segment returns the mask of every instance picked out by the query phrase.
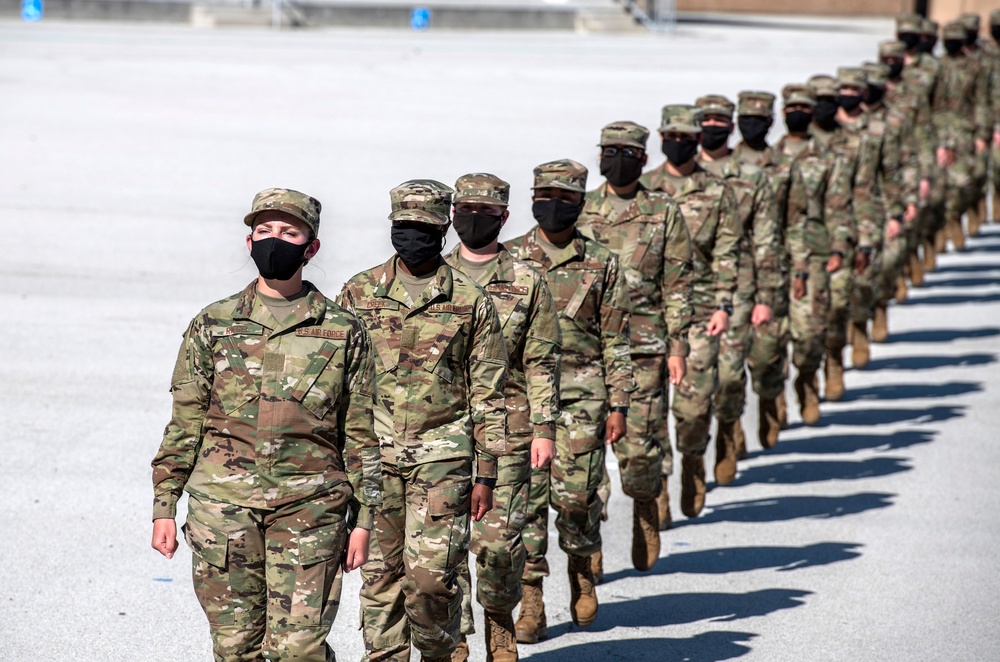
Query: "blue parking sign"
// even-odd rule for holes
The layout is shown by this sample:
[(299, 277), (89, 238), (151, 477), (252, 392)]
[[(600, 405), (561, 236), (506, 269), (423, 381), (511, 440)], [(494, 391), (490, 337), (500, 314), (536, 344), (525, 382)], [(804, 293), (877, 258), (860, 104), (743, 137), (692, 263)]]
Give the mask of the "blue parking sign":
[(411, 28), (414, 30), (427, 30), (430, 26), (432, 12), (430, 8), (422, 7), (417, 7), (412, 10), (411, 17)]
[(43, 0), (22, 0), (21, 14), (24, 21), (29, 22), (35, 22), (41, 20), (43, 13)]

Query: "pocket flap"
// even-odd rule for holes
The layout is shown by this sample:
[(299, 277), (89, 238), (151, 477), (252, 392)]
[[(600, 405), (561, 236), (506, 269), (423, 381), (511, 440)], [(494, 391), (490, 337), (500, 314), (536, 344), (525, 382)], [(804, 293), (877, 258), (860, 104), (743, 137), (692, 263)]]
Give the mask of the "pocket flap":
[(438, 486), (428, 490), (428, 515), (435, 517), (460, 514), (465, 512), (470, 508), (472, 483), (471, 479), (448, 485)]
[(567, 303), (564, 309), (563, 313), (566, 318), (573, 319), (579, 311), (587, 296), (593, 284), (598, 278), (600, 274), (594, 271), (587, 271), (582, 274), (581, 284)]
[(345, 523), (343, 521), (319, 527), (300, 533), (298, 539), (298, 545), (299, 565), (306, 566), (328, 560), (340, 555), (343, 550), (343, 546), (345, 530)]
[(220, 568), (225, 570), (228, 548), (229, 536), (189, 517), (182, 529), (187, 543), (194, 554), (210, 565)]

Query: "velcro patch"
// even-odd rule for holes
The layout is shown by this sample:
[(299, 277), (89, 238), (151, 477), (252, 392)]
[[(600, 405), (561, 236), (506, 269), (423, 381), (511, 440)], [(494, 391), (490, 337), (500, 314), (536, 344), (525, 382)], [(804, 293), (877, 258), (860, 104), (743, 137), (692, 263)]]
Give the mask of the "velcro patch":
[(496, 283), (497, 284), (488, 284), (486, 288), (488, 292), (506, 293), (518, 295), (527, 295), (530, 289), (526, 286), (522, 286)]
[(361, 309), (373, 310), (374, 309), (389, 309), (398, 310), (399, 306), (398, 302), (390, 300), (380, 299), (371, 299), (356, 302), (356, 308)]
[(472, 305), (440, 304), (432, 304), (426, 309), (430, 312), (438, 312), (458, 314), (470, 314), (472, 311)]
[(302, 336), (341, 340), (347, 339), (347, 330), (335, 330), (316, 327), (305, 327), (296, 330), (296, 336)]

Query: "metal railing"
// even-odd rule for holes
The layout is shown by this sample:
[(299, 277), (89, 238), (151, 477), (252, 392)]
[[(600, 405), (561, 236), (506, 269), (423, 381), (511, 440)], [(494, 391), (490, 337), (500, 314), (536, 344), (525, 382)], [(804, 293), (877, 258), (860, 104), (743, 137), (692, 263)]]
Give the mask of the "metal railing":
[(627, 11), (646, 28), (654, 32), (673, 32), (676, 28), (677, 19), (676, 0), (618, 0)]

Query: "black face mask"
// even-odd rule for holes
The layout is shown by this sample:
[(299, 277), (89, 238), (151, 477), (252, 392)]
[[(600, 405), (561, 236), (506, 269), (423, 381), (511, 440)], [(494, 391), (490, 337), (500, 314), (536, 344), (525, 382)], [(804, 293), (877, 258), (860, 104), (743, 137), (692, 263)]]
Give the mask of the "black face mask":
[(785, 121), (787, 129), (791, 133), (801, 133), (807, 131), (813, 117), (812, 113), (799, 110), (793, 110), (785, 114)]
[(455, 230), (464, 244), (473, 249), (480, 249), (486, 247), (498, 238), (502, 223), (502, 215), (494, 215), (483, 213), (454, 213), (453, 220)]
[(756, 149), (762, 149), (766, 144), (766, 138), (772, 123), (770, 119), (762, 116), (740, 116), (738, 119), (738, 126), (743, 139), (747, 144)]
[(932, 54), (937, 43), (937, 39), (935, 38), (925, 40), (921, 41), (918, 47), (918, 51), (922, 53), (928, 54)]
[(902, 73), (904, 65), (904, 61), (899, 61), (888, 65), (890, 69), (889, 78), (894, 81), (899, 79)]
[(898, 39), (906, 45), (906, 50), (913, 51), (921, 42), (921, 36), (914, 33), (897, 34)]
[(960, 54), (964, 45), (964, 41), (956, 39), (946, 39), (944, 42), (944, 46), (947, 53), (952, 56), (955, 56)]
[(965, 45), (971, 47), (975, 47), (979, 35), (975, 32), (967, 32), (966, 35)]
[(404, 226), (393, 225), (391, 232), (391, 240), (394, 248), (405, 265), (411, 269), (419, 266), (440, 255), (443, 236), (440, 227), (427, 224)]
[(600, 172), (613, 186), (620, 187), (631, 184), (640, 178), (643, 165), (642, 158), (629, 157), (620, 152), (613, 156), (602, 156), (600, 164)]
[(261, 276), (266, 279), (283, 281), (292, 278), (305, 260), (304, 255), (310, 243), (300, 244), (294, 244), (271, 236), (271, 238), (252, 240), (251, 245), (251, 257), (256, 265)]
[(869, 84), (867, 92), (867, 96), (865, 103), (869, 105), (874, 105), (879, 103), (883, 99), (885, 91), (885, 87)]
[(703, 126), (702, 133), (702, 148), (708, 150), (715, 150), (720, 148), (727, 144), (731, 129), (730, 127), (714, 126)]
[(860, 95), (839, 94), (837, 104), (846, 111), (852, 111), (858, 109), (864, 98)]
[(837, 111), (839, 107), (838, 103), (835, 99), (824, 97), (817, 100), (814, 110), (813, 117), (818, 126), (826, 130), (833, 130), (837, 125), (835, 117)]
[(993, 38), (996, 42), (1000, 43), (1000, 25), (991, 25), (991, 34)]
[(684, 164), (694, 158), (697, 153), (698, 145), (698, 141), (686, 140), (663, 139), (661, 148), (668, 161), (676, 167)]
[(573, 226), (577, 220), (582, 210), (582, 204), (574, 204), (558, 199), (535, 200), (532, 205), (532, 213), (538, 224), (545, 231), (551, 233), (560, 233)]

